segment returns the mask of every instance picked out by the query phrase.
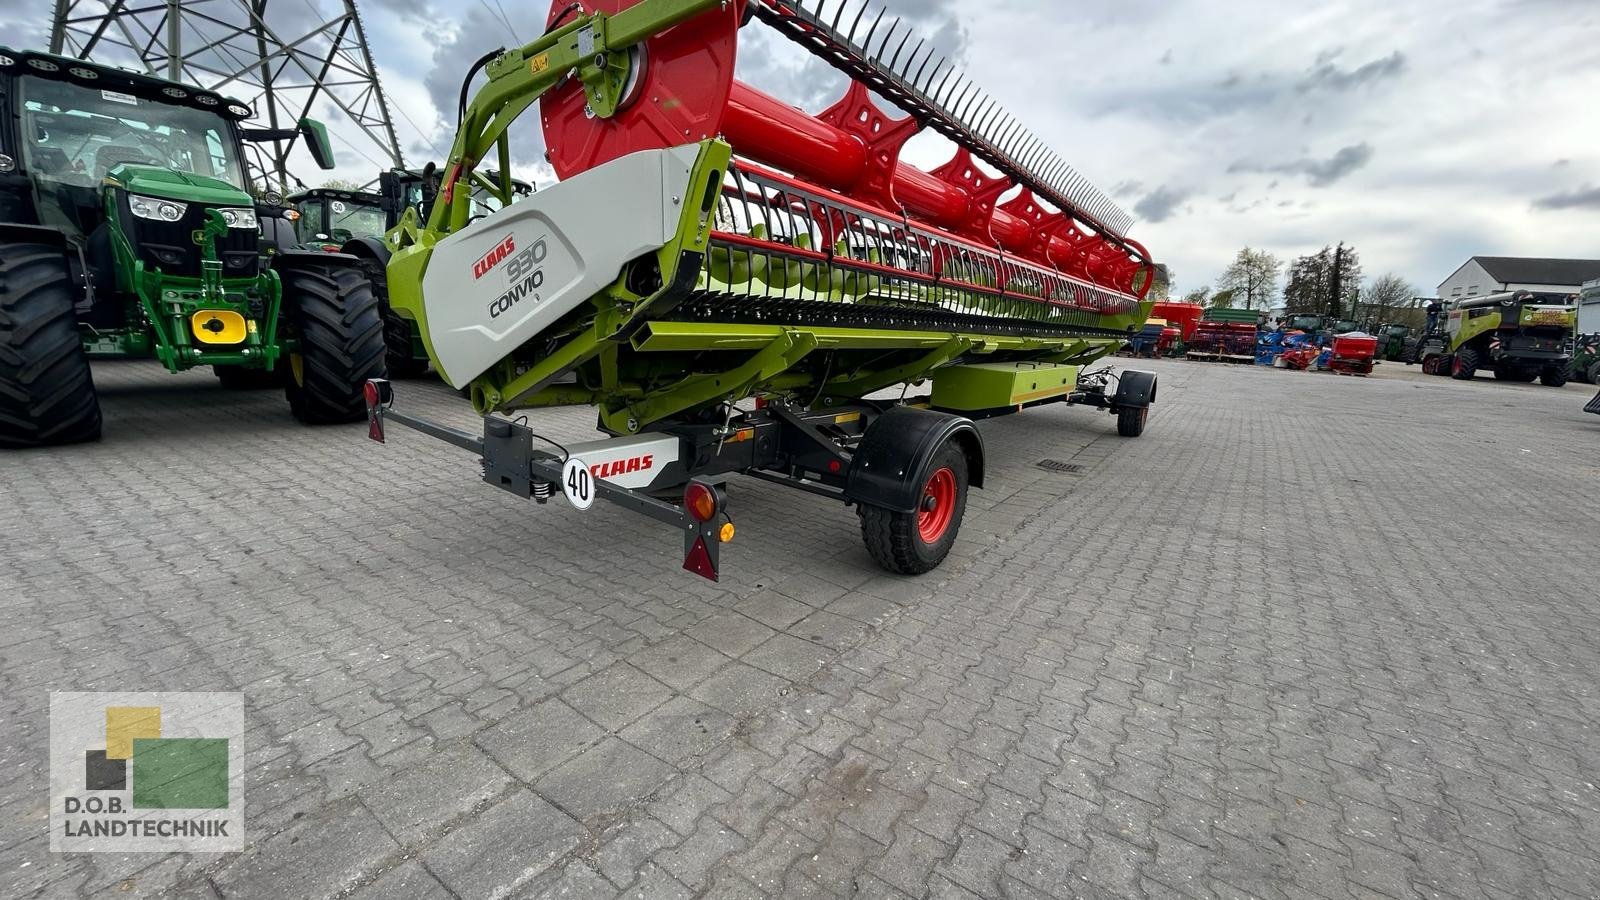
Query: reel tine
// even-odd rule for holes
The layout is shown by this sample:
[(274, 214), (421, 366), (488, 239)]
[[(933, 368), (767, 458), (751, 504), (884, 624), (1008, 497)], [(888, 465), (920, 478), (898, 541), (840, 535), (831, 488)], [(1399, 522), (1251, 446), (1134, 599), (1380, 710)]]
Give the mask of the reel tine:
[[(912, 86), (918, 90), (926, 94), (926, 86), (921, 83), (922, 76), (929, 62), (934, 60), (936, 56), (934, 48), (929, 44), (929, 51), (927, 55), (911, 80)], [(941, 58), (939, 63), (935, 65), (933, 72), (930, 76), (929, 81), (931, 83), (933, 77), (937, 76), (938, 68), (944, 63)]]
[[(838, 33), (838, 27), (844, 13), (849, 5), (847, 0), (839, 0), (839, 4), (832, 22), (829, 27), (833, 32)], [(821, 8), (822, 0), (818, 0), (819, 8), (819, 18)]]
[(854, 37), (861, 22), (869, 8), (869, 4), (865, 0), (861, 0), (861, 4), (857, 12), (857, 14), (850, 27), (848, 34), (844, 39), (845, 43), (853, 44), (855, 39)]
[[(889, 62), (888, 67), (890, 71), (897, 75), (903, 75), (898, 68), (898, 63), (900, 55), (909, 39), (915, 33), (908, 29), (907, 33), (902, 39), (895, 52), (893, 59)], [(921, 48), (923, 41), (919, 40), (917, 48), (913, 50), (913, 59), (916, 52)]]
[[(936, 104), (943, 105), (942, 101), (938, 99), (939, 95), (943, 93), (949, 80), (956, 71), (955, 67), (952, 64), (946, 71), (945, 75), (937, 87), (933, 89), (930, 95)], [(945, 64), (948, 60), (941, 60), (941, 64)], [(934, 75), (937, 76), (937, 68)], [(930, 85), (932, 80), (930, 77)]]
[(879, 44), (879, 50), (875, 53), (869, 53), (869, 56), (876, 62), (881, 64), (888, 45), (898, 27), (902, 24), (903, 20), (897, 17), (891, 24)]
[(867, 33), (865, 40), (857, 47), (864, 55), (868, 55), (867, 50), (878, 27), (886, 13), (886, 9), (880, 9), (877, 15)]

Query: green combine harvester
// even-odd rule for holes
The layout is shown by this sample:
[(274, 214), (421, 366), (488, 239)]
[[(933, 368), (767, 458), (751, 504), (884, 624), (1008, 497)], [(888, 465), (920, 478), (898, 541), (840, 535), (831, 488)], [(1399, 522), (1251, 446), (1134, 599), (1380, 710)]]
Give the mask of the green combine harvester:
[(1424, 373), (1449, 376), (1459, 380), (1470, 380), (1481, 370), (1491, 370), (1498, 379), (1525, 383), (1539, 380), (1541, 384), (1553, 387), (1565, 386), (1570, 374), (1572, 337), (1577, 315), (1572, 305), (1545, 302), (1529, 291), (1519, 291), (1466, 299), (1452, 303), (1442, 329), (1426, 336), (1417, 351)]
[[(228, 388), (284, 384), (292, 413), (307, 424), (358, 421), (364, 412), (363, 384), (384, 374), (382, 332), (377, 303), (356, 260), (295, 249), (296, 238), (281, 219), (258, 216), (244, 164), (244, 142), (294, 137), (297, 133), (244, 128), (248, 107), (207, 91), (70, 58), (0, 48), (0, 203), (0, 447), (25, 448), (98, 439), (102, 420), (88, 360), (148, 357), (174, 372), (210, 365)], [(321, 124), (305, 119), (297, 130), (320, 165), (331, 168), (333, 155)]]
[[(371, 437), (382, 441), (389, 421), (420, 430), (481, 455), (486, 482), (543, 503), (559, 491), (579, 510), (602, 498), (675, 526), (684, 537), (684, 569), (716, 579), (720, 545), (733, 537), (724, 490), (729, 474), (742, 474), (855, 505), (868, 552), (884, 567), (907, 575), (929, 571), (946, 557), (961, 525), (968, 488), (985, 484), (985, 448), (973, 420), (1057, 402), (1095, 406), (1113, 413), (1119, 435), (1140, 436), (1158, 389), (1153, 373), (1086, 368), (1125, 343), (1151, 314), (1152, 259), (1125, 231), (1132, 221), (930, 51), (894, 52), (909, 37), (811, 0), (602, 0), (553, 7), (544, 37), (483, 61), (484, 84), (465, 109), (431, 211), (407, 210), (394, 232), (386, 282), (393, 310), (415, 322), (435, 369), (486, 415), (481, 437), (405, 414), (385, 380), (369, 386)], [(741, 28), (771, 28), (850, 75), (852, 87), (835, 106), (815, 117), (733, 79)], [(513, 206), (511, 179), (478, 171), (485, 162), (510, 170), (512, 124), (535, 103), (558, 183)], [(593, 404), (605, 439), (551, 449), (522, 422), (495, 415), (558, 404)], [(927, 172), (898, 160), (904, 141), (926, 128), (954, 143), (954, 158)], [(474, 192), (498, 198), (506, 207), (481, 218), (472, 208)], [(896, 120), (875, 105), (873, 93), (909, 114)]]

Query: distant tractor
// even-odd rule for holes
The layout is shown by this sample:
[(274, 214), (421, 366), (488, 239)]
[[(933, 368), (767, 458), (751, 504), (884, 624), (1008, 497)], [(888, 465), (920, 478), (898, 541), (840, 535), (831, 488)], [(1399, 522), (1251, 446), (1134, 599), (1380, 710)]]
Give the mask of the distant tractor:
[[(297, 193), (288, 198), (298, 213), (298, 234), (305, 247), (355, 256), (368, 276), (382, 311), (386, 349), (386, 365), (392, 377), (416, 377), (425, 373), (430, 365), (421, 336), (414, 323), (394, 313), (389, 305), (385, 267), (393, 246), (387, 233), (396, 227), (407, 209), (416, 209), (419, 219), (427, 217), (439, 185), (433, 164), (420, 171), (393, 169), (379, 174), (379, 192), (320, 187)], [(501, 207), (497, 199), (480, 189), (473, 193), (474, 212), (487, 215)], [(513, 179), (513, 200), (529, 195), (534, 191), (528, 183)]]
[(1567, 383), (1571, 359), (1570, 345), (1575, 319), (1574, 306), (1542, 301), (1528, 290), (1467, 299), (1452, 303), (1442, 329), (1427, 336), (1418, 351), (1424, 372), (1468, 381), (1483, 369), (1491, 370), (1501, 380), (1527, 383), (1537, 379), (1546, 386), (1559, 387)]
[(332, 152), (322, 125), (307, 118), (292, 130), (247, 129), (240, 124), (252, 111), (241, 103), (189, 86), (70, 58), (0, 49), (0, 226), (0, 447), (31, 447), (94, 440), (101, 435), (101, 413), (88, 362), (92, 358), (153, 358), (172, 372), (211, 365), (226, 388), (283, 384), (292, 413), (306, 423), (356, 422), (365, 416), (363, 384), (385, 373), (379, 305), (356, 259), (296, 249), (283, 220), (258, 209), (245, 171), (244, 142), (302, 137), (319, 166), (332, 167)]
[(1413, 339), (1413, 330), (1410, 326), (1395, 324), (1386, 324), (1378, 326), (1375, 336), (1378, 340), (1377, 359), (1385, 361), (1402, 361), (1408, 347), (1414, 347), (1416, 343)]

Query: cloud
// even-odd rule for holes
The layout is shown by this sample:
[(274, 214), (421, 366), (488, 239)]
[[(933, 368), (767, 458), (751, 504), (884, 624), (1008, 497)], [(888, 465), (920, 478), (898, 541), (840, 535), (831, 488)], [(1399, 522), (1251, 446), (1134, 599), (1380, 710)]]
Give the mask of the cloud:
[(1161, 185), (1134, 204), (1133, 210), (1142, 220), (1152, 223), (1160, 223), (1172, 217), (1178, 206), (1191, 196), (1192, 191)]
[(1317, 62), (1297, 84), (1295, 89), (1301, 94), (1321, 89), (1342, 92), (1396, 77), (1402, 73), (1406, 65), (1405, 55), (1397, 49), (1388, 56), (1364, 64), (1353, 69), (1343, 69), (1332, 61), (1339, 54), (1319, 55)]
[(1591, 209), (1600, 210), (1600, 186), (1587, 186), (1538, 198), (1533, 203), (1534, 209), (1547, 210), (1578, 209)]
[(1366, 142), (1343, 147), (1326, 159), (1317, 159), (1306, 157), (1279, 163), (1263, 163), (1240, 159), (1231, 164), (1227, 171), (1231, 173), (1259, 172), (1264, 173), (1305, 174), (1313, 186), (1326, 187), (1335, 183), (1368, 163), (1373, 155), (1373, 150)]

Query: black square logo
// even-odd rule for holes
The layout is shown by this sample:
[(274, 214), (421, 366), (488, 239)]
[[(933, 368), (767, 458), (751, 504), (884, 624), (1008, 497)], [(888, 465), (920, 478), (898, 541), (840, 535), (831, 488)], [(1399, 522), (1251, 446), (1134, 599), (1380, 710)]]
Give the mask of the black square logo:
[(126, 759), (106, 759), (106, 750), (87, 750), (85, 761), (85, 781), (86, 789), (92, 791), (126, 790)]

